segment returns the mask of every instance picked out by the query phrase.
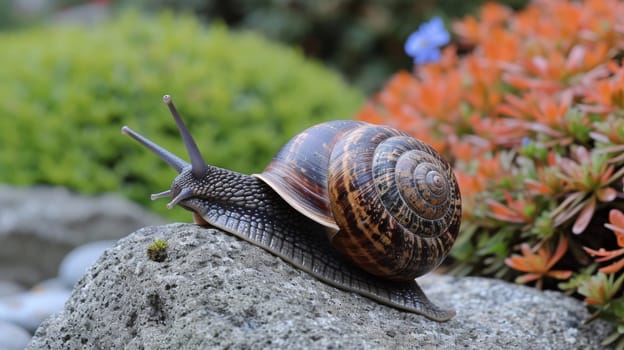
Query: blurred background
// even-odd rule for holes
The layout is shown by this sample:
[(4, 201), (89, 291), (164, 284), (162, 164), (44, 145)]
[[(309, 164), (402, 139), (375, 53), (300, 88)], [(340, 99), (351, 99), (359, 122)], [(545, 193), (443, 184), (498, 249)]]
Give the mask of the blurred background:
[[(115, 241), (142, 227), (175, 221), (192, 222), (191, 215), (178, 206), (168, 211), (165, 199), (150, 201), (150, 194), (168, 190), (177, 172), (119, 130), (126, 125), (185, 159), (186, 150), (161, 96), (170, 94), (208, 163), (247, 174), (260, 173), (290, 137), (322, 121), (351, 118), (395, 126), (432, 145), (452, 163), (463, 194), (462, 232), (440, 272), (488, 276), (562, 291), (597, 306), (595, 314), (617, 324), (617, 332), (605, 339), (624, 350), (624, 218), (623, 205), (624, 149), (624, 22), (624, 3), (618, 0), (501, 0), (497, 2), (452, 0), (91, 0), (0, 0), (0, 285), (0, 349), (22, 349), (45, 317), (60, 310), (87, 268)], [(403, 47), (411, 33), (412, 37), (409, 56)]]
[[(448, 20), (474, 12), (483, 1), (439, 0), (339, 1), (280, 0), (218, 1), (214, 0), (152, 1), (6, 0), (0, 3), (0, 39), (3, 50), (0, 67), (2, 102), (0, 128), (0, 183), (23, 185), (42, 184), (63, 186), (82, 193), (97, 193), (117, 191), (173, 219), (189, 219), (179, 208), (168, 212), (162, 202), (149, 202), (147, 194), (168, 188), (174, 174), (161, 161), (119, 134), (119, 128), (126, 124), (145, 134), (177, 154), (184, 155), (181, 141), (160, 98), (164, 93), (171, 93), (210, 163), (247, 173), (260, 172), (285, 141), (306, 127), (324, 120), (352, 118), (368, 96), (379, 90), (395, 71), (411, 69), (412, 63), (403, 50), (404, 40), (424, 21), (436, 15)], [(501, 3), (520, 9), (526, 0), (508, 0)]]
[[(161, 101), (162, 94), (171, 94), (208, 163), (245, 173), (261, 172), (284, 142), (307, 127), (326, 120), (353, 118), (396, 71), (411, 70), (413, 61), (403, 51), (404, 40), (424, 22), (437, 15), (446, 21), (476, 12), (483, 1), (443, 0), (228, 0), (79, 1), (75, 0), (0, 0), (0, 225), (0, 348), (22, 348), (44, 318), (61, 309), (73, 286), (100, 254), (116, 240), (143, 226), (172, 221), (192, 222), (190, 214), (179, 207), (167, 211), (164, 200), (151, 202), (148, 195), (168, 189), (176, 173), (163, 162), (120, 132), (125, 124), (186, 159), (185, 149), (168, 111)], [(501, 2), (516, 9), (524, 7), (526, 0), (509, 0)]]
[[(99, 0), (94, 1), (66, 0), (47, 1), (43, 0), (5, 0), (0, 16), (0, 23), (4, 29), (27, 26), (42, 20), (77, 19), (89, 21), (117, 13), (129, 7), (139, 7), (143, 13), (156, 13), (166, 10), (193, 15), (203, 23), (220, 22), (231, 28), (250, 30), (256, 32), (269, 39), (300, 50), (308, 57), (319, 60), (368, 94), (379, 89), (387, 77), (398, 69), (409, 67), (410, 63), (403, 50), (403, 44), (407, 36), (416, 29), (419, 23), (435, 15), (445, 18), (458, 18), (476, 11), (486, 0), (467, 1), (457, 0), (362, 0), (320, 0), (238, 0), (228, 1), (206, 0), (139, 0), (135, 1), (121, 0)], [(517, 9), (525, 5), (528, 0), (504, 0), (498, 2)]]

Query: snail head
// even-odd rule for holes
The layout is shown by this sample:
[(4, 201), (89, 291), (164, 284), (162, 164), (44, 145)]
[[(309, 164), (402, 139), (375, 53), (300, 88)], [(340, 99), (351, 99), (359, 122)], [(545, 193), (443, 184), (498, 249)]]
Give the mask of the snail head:
[(163, 198), (173, 198), (166, 206), (170, 208), (188, 199), (202, 195), (199, 190), (204, 187), (200, 185), (208, 170), (208, 166), (203, 159), (199, 150), (195, 142), (177, 110), (170, 95), (164, 95), (163, 100), (167, 105), (174, 119), (185, 145), (191, 161), (190, 164), (172, 153), (163, 147), (157, 144), (126, 126), (122, 127), (122, 133), (127, 135), (133, 138), (151, 151), (177, 171), (179, 175), (175, 178), (170, 189), (162, 192), (150, 195), (152, 200)]

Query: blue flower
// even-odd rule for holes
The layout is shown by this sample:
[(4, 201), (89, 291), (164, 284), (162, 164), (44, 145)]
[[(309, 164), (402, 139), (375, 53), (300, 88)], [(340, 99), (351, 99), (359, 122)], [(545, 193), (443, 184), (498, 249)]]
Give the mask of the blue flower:
[(405, 51), (409, 56), (413, 58), (415, 64), (419, 65), (430, 62), (435, 62), (439, 60), (441, 55), (440, 47), (441, 47), (449, 43), (450, 39), (450, 35), (444, 26), (443, 20), (439, 17), (434, 17), (429, 21), (422, 24), (418, 29), (409, 36), (405, 44)]

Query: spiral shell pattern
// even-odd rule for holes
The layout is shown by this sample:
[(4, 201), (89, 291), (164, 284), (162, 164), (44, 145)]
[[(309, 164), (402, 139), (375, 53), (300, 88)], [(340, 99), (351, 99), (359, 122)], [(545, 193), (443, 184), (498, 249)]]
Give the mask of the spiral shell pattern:
[(434, 149), (400, 131), (387, 127), (368, 125), (351, 131), (335, 144), (330, 159), (328, 181), (328, 188), (332, 212), (340, 230), (332, 239), (333, 246), (356, 265), (372, 274), (395, 280), (410, 280), (437, 267), (448, 253), (459, 231), (461, 212), (461, 200), (458, 186), (451, 167)]

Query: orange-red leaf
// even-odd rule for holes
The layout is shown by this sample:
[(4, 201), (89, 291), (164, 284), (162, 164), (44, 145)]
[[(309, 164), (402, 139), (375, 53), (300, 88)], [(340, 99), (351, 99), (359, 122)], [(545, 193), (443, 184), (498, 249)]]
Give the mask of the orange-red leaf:
[(557, 247), (554, 253), (549, 260), (546, 267), (548, 269), (552, 268), (552, 266), (561, 259), (567, 250), (568, 248), (568, 241), (566, 237), (565, 236), (560, 239)]
[(612, 209), (609, 213), (609, 220), (610, 224), (609, 224), (604, 225), (615, 232), (624, 234), (624, 214), (623, 212), (617, 209)]
[(621, 270), (624, 266), (624, 259), (622, 259), (612, 264), (606, 266), (599, 269), (599, 271), (604, 273), (607, 274), (612, 274), (617, 272)]
[(572, 276), (573, 272), (569, 270), (554, 270), (548, 272), (547, 275), (548, 276), (556, 279), (563, 280), (570, 278)]
[(593, 196), (588, 199), (584, 205), (573, 226), (572, 231), (573, 233), (578, 234), (582, 233), (584, 231), (591, 220), (594, 214), (596, 205), (596, 200), (594, 196)]
[(605, 187), (600, 189), (596, 191), (596, 195), (598, 199), (602, 202), (610, 202), (614, 200), (617, 196), (617, 191), (613, 188), (609, 187)]

